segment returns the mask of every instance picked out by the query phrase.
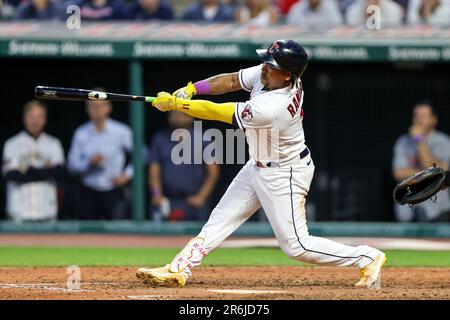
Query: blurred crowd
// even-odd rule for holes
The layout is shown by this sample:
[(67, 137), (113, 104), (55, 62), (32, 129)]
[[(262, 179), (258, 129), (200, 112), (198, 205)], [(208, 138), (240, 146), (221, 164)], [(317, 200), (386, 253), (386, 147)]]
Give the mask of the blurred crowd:
[[(131, 219), (130, 182), (133, 178), (134, 171), (132, 166), (133, 146), (132, 132), (129, 126), (110, 117), (113, 107), (110, 101), (86, 101), (86, 110), (89, 120), (75, 129), (66, 159), (65, 152), (59, 139), (46, 133), (47, 107), (41, 101), (31, 100), (23, 106), (23, 129), (4, 142), (2, 171), (6, 187), (6, 212), (9, 219), (19, 222), (26, 221), (49, 221), (69, 217), (60, 214), (65, 202), (73, 202), (75, 215), (69, 218), (87, 220)], [(156, 133), (147, 149), (146, 160), (148, 171), (148, 218), (157, 221), (206, 221), (212, 206), (209, 202), (220, 177), (220, 166), (215, 163), (194, 163), (196, 152), (203, 153), (211, 142), (203, 140), (203, 146), (195, 146), (194, 136), (202, 136), (201, 127), (195, 126), (192, 118), (178, 111), (171, 111), (168, 117), (168, 127)], [(434, 163), (449, 171), (450, 157), (450, 138), (446, 133), (436, 130), (439, 114), (429, 101), (420, 101), (413, 106), (411, 126), (397, 140), (393, 148), (392, 170), (393, 178), (398, 182)], [(394, 205), (396, 220), (404, 222), (424, 222), (447, 221), (450, 217), (450, 193), (446, 191), (438, 194), (435, 202), (429, 201), (411, 207)], [(178, 164), (173, 161), (173, 152), (183, 153), (184, 163)], [(70, 181), (69, 187), (60, 187)], [(259, 212), (255, 218), (264, 217)], [(173, 131), (177, 130), (175, 138)]]
[[(90, 120), (75, 131), (67, 157), (58, 138), (46, 134), (47, 108), (43, 103), (33, 100), (24, 105), (23, 114), (24, 129), (9, 139), (3, 146), (3, 162), (2, 171), (7, 187), (7, 213), (9, 218), (18, 221), (58, 220), (62, 202), (73, 200), (77, 219), (131, 219), (130, 200), (130, 182), (133, 177), (132, 154), (132, 131), (127, 125), (110, 118), (112, 107), (111, 102), (88, 102), (85, 109)], [(0, 16), (4, 20), (63, 20), (67, 17), (66, 8), (73, 4), (79, 6), (82, 21), (131, 20), (139, 21), (164, 20), (211, 22), (232, 22), (263, 27), (276, 24), (285, 23), (311, 30), (318, 30), (343, 25), (365, 25), (368, 18), (373, 14), (373, 5), (380, 7), (382, 26), (419, 25), (450, 26), (450, 0), (227, 0), (172, 1), (163, 0), (0, 0)], [(205, 220), (209, 213), (209, 201), (219, 179), (220, 167), (215, 164), (187, 164), (175, 165), (171, 160), (172, 149), (178, 143), (170, 139), (173, 129), (184, 129), (194, 135), (193, 119), (181, 113), (171, 112), (169, 118), (169, 128), (156, 133), (147, 151), (149, 207), (149, 218), (157, 220)], [(422, 102), (414, 106), (412, 123), (408, 133), (399, 138), (394, 147), (394, 157), (392, 163), (393, 177), (397, 182), (435, 162), (448, 171), (450, 159), (450, 139), (445, 133), (434, 130), (439, 118), (430, 102)], [(446, 212), (450, 212), (450, 194), (441, 192), (437, 203), (428, 203), (411, 208), (395, 206), (394, 210), (398, 221), (436, 221)], [(77, 184), (78, 188), (69, 190), (62, 197), (59, 182), (71, 179)], [(186, 185), (179, 181), (190, 181)]]
[(131, 21), (167, 20), (210, 22), (234, 22), (240, 24), (246, 24), (262, 27), (283, 23), (295, 25), (308, 30), (320, 30), (342, 25), (359, 26), (366, 25), (369, 18), (380, 16), (381, 27), (386, 27), (406, 25), (428, 25), (438, 27), (450, 27), (450, 0), (201, 0), (195, 1), (177, 0), (0, 0), (0, 18), (4, 20), (65, 20), (68, 15), (66, 11), (71, 4), (79, 6), (82, 21), (126, 20)]
[[(133, 148), (132, 132), (129, 126), (111, 118), (112, 106), (111, 101), (87, 101), (86, 110), (89, 120), (75, 129), (66, 160), (65, 152), (59, 139), (44, 132), (48, 118), (46, 105), (37, 100), (31, 100), (23, 106), (23, 130), (11, 137), (4, 143), (2, 172), (6, 185), (6, 211), (8, 218), (18, 222), (25, 221), (49, 221), (68, 217), (61, 214), (61, 210), (68, 202), (73, 204), (71, 211), (76, 213), (72, 218), (86, 220), (122, 220), (131, 218), (130, 182), (134, 174), (132, 162)], [(206, 220), (209, 214), (208, 202), (219, 178), (220, 169), (218, 164), (194, 164), (194, 139), (190, 139), (194, 134), (193, 118), (175, 110), (169, 114), (169, 127), (156, 133), (152, 143), (147, 147), (146, 157), (148, 169), (149, 212), (148, 217), (156, 221), (167, 220), (173, 221), (182, 220)], [(172, 150), (181, 141), (190, 141), (190, 146), (185, 146), (192, 158), (190, 163), (174, 164), (171, 157)], [(183, 134), (178, 142), (171, 139), (172, 131), (177, 129)], [(93, 88), (98, 91), (106, 91), (102, 88)]]

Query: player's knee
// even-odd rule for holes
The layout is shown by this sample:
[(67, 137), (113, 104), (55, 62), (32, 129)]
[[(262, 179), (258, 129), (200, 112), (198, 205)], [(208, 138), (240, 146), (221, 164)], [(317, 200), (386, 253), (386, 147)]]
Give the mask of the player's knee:
[(281, 247), (283, 251), (289, 258), (296, 259), (297, 257), (302, 255), (305, 251), (298, 243), (292, 242), (290, 243), (286, 243), (286, 244), (281, 246)]

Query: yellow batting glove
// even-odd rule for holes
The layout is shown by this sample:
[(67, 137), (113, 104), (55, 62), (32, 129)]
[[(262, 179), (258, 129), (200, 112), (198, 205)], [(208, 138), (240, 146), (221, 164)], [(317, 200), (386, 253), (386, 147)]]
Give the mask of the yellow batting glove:
[(173, 96), (183, 99), (191, 99), (195, 94), (196, 96), (197, 92), (195, 86), (191, 83), (193, 82), (189, 82), (186, 86), (177, 90), (173, 93)]
[(163, 112), (169, 111), (178, 109), (177, 108), (177, 98), (169, 93), (167, 92), (159, 92), (157, 95), (156, 99), (151, 104), (159, 110)]

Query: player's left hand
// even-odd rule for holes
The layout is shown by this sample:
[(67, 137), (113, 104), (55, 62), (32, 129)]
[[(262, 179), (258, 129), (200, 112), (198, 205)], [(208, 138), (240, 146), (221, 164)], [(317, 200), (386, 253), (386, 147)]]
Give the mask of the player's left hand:
[(156, 99), (153, 101), (152, 105), (158, 109), (159, 110), (163, 112), (169, 111), (178, 109), (177, 108), (177, 98), (169, 93), (167, 92), (159, 92), (157, 95)]
[(177, 90), (172, 95), (182, 99), (191, 99), (194, 95), (198, 94), (197, 93), (195, 86), (191, 83), (193, 82), (189, 82), (186, 86), (181, 88)]

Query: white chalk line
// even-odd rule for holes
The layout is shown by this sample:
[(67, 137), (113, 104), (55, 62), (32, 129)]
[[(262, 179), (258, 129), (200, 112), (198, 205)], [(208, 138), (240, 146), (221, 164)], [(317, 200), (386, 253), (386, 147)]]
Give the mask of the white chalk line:
[[(0, 289), (32, 289), (52, 291), (58, 291), (68, 293), (89, 293), (105, 291), (115, 291), (124, 293), (128, 292), (135, 293), (137, 289), (131, 289), (109, 288), (101, 288), (96, 290), (86, 289), (69, 289), (65, 287), (60, 287), (61, 283), (50, 282), (48, 283), (0, 283)], [(117, 285), (121, 283), (116, 282), (82, 282), (80, 286), (87, 285)], [(148, 289), (140, 289), (139, 292), (146, 293), (146, 292), (153, 293), (156, 291), (150, 288)], [(158, 295), (153, 296), (156, 297), (161, 298), (164, 296)], [(144, 298), (147, 295), (143, 295)], [(150, 295), (147, 296), (150, 297)]]
[(138, 300), (149, 300), (162, 299), (162, 298), (166, 299), (170, 296), (164, 295), (128, 295), (123, 297), (127, 299)]
[[(58, 291), (70, 293), (79, 293), (92, 292), (96, 292), (96, 290), (84, 289), (70, 289), (66, 287), (58, 287), (59, 283), (51, 283), (11, 283), (0, 283), (0, 289), (35, 289), (53, 291)], [(82, 285), (117, 285), (120, 283), (114, 282), (83, 282)]]
[[(70, 289), (63, 287), (58, 287), (58, 283), (24, 283), (20, 284), (16, 283), (0, 283), (0, 289), (34, 289), (50, 291), (57, 291), (65, 293), (91, 293), (100, 291), (102, 290), (78, 289)], [(234, 289), (207, 289), (206, 291), (215, 293), (230, 294), (252, 295), (259, 294), (276, 294), (285, 293), (288, 291), (272, 290), (256, 290)], [(126, 299), (143, 300), (166, 299), (171, 296), (164, 294), (156, 295), (152, 294), (148, 295), (143, 294), (141, 295), (127, 295), (121, 296)], [(119, 289), (111, 288), (107, 291), (135, 292), (135, 289)], [(117, 285), (119, 283), (113, 282), (115, 283), (88, 282), (83, 284), (95, 285), (102, 284), (113, 284)], [(141, 289), (140, 292), (148, 292), (155, 293), (154, 289)]]
[[(44, 283), (0, 283), (0, 286), (12, 286), (16, 285), (33, 286), (49, 286), (47, 285), (54, 286), (59, 285), (62, 283), (52, 282), (48, 282)], [(83, 285), (118, 285), (121, 283), (115, 282), (82, 282)]]
[(0, 284), (0, 289), (35, 289), (53, 291), (69, 292), (73, 293), (84, 292), (94, 292), (94, 290), (76, 289), (71, 289), (60, 287), (48, 286), (48, 284), (42, 285), (44, 284)]

